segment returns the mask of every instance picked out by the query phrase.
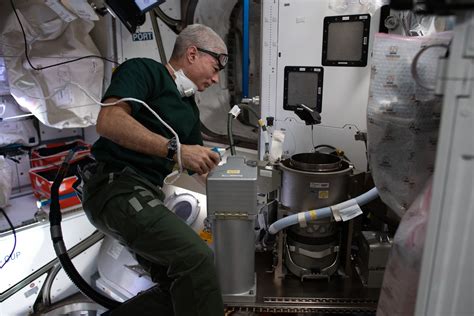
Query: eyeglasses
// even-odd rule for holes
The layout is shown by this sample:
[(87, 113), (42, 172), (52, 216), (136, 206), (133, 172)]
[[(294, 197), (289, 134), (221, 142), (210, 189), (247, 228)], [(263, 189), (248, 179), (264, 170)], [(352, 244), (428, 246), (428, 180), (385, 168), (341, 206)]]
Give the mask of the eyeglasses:
[(197, 50), (202, 52), (208, 54), (213, 57), (218, 61), (219, 67), (220, 70), (224, 69), (228, 61), (228, 55), (226, 54), (220, 54), (204, 49), (197, 47)]

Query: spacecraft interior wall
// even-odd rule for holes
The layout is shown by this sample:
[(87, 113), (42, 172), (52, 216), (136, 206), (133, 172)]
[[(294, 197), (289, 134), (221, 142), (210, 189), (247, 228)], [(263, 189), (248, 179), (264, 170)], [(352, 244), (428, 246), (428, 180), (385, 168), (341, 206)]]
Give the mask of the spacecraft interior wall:
[(371, 65), (370, 52), (366, 67), (345, 67), (323, 66), (324, 74), (322, 98), (322, 123), (311, 129), (292, 112), (283, 109), (284, 89), (284, 71), (286, 66), (302, 66), (321, 67), (323, 44), (323, 25), (325, 17), (361, 14), (370, 14), (370, 30), (368, 38), (368, 50), (371, 50), (374, 35), (378, 30), (380, 12), (379, 1), (369, 1), (371, 7), (357, 3), (346, 8), (334, 7), (335, 1), (283, 1), (277, 2), (263, 1), (262, 18), (262, 86), (261, 95), (262, 117), (275, 117), (275, 128), (287, 130), (289, 136), (284, 145), (284, 156), (291, 156), (292, 154), (311, 151), (315, 144), (328, 144), (343, 149), (358, 170), (365, 170), (367, 162), (364, 143), (353, 141), (356, 131), (366, 131), (366, 111), (368, 99)]

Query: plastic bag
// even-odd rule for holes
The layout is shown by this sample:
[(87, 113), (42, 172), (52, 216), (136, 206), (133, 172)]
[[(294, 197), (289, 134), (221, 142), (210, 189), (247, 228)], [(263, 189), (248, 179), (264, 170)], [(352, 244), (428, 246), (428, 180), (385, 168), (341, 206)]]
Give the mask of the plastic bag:
[(12, 189), (13, 171), (10, 166), (6, 163), (5, 158), (4, 156), (0, 156), (0, 207), (3, 207), (2, 208), (7, 206), (11, 195)]
[[(424, 46), (434, 44), (448, 44), (453, 34), (448, 33), (442, 33), (428, 37), (406, 37), (377, 34), (374, 45), (372, 73), (367, 111), (368, 144), (369, 160), (375, 184), (383, 201), (401, 217), (417, 196), (427, 180), (433, 173), (436, 153), (442, 98), (416, 84), (411, 74), (411, 63), (417, 52)], [(419, 60), (417, 66), (419, 77), (431, 84), (436, 76), (437, 63), (440, 56), (446, 54), (446, 48), (440, 47), (434, 47), (425, 51)]]
[(415, 310), (418, 286), (421, 269), (422, 258), (431, 203), (432, 189), (432, 179), (429, 179), (422, 192), (404, 215), (395, 235), (392, 248), (386, 268), (377, 310), (377, 316), (383, 316), (402, 315), (406, 316), (413, 315)]
[[(7, 72), (5, 64), (4, 59), (3, 57), (0, 57), (0, 95), (9, 95), (10, 93), (8, 82)], [(1, 114), (1, 110), (0, 112)]]
[(278, 161), (282, 158), (283, 150), (283, 145), (285, 137), (285, 135), (283, 131), (279, 130), (275, 130), (273, 133), (272, 137), (270, 153), (269, 154), (269, 158), (270, 162), (274, 163)]

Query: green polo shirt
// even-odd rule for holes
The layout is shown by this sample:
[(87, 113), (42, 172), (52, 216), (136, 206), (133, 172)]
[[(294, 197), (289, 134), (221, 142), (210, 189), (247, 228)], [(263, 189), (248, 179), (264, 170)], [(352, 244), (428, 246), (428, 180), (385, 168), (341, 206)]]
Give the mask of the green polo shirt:
[[(172, 77), (164, 65), (148, 58), (134, 58), (122, 63), (113, 74), (110, 85), (103, 98), (114, 97), (120, 98), (131, 97), (144, 101), (168, 124), (176, 131), (182, 144), (203, 144), (200, 129), (199, 111), (195, 102), (194, 96), (182, 98)], [(143, 154), (123, 147), (101, 136), (92, 147), (92, 153), (98, 161), (106, 163), (109, 168), (118, 170), (128, 166), (153, 183), (161, 186), (165, 177), (172, 171), (174, 163), (160, 157)], [(127, 102), (132, 107), (132, 116), (144, 126), (153, 132), (172, 139), (173, 135), (144, 105), (137, 102)], [(115, 123), (120, 126), (120, 121)]]

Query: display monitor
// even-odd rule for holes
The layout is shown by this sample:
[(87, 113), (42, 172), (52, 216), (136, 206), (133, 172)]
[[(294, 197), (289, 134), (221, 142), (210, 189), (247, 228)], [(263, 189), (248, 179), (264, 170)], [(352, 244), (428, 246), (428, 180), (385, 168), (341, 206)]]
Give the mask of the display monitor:
[(150, 10), (164, 2), (164, 0), (134, 0), (135, 3), (142, 13), (145, 13)]
[(321, 113), (322, 107), (323, 74), (323, 67), (286, 66), (284, 70), (284, 102), (283, 106), (285, 110), (294, 110), (302, 104), (311, 109)]
[(111, 9), (129, 31), (132, 34), (136, 32), (137, 27), (144, 24), (145, 20), (145, 13), (150, 10), (162, 3), (166, 0), (105, 0), (106, 5)]
[(355, 15), (327, 17), (324, 19), (323, 40), (322, 65), (327, 66), (342, 66), (363, 67), (367, 65), (368, 48), (370, 25), (370, 15), (364, 14), (362, 15)]

